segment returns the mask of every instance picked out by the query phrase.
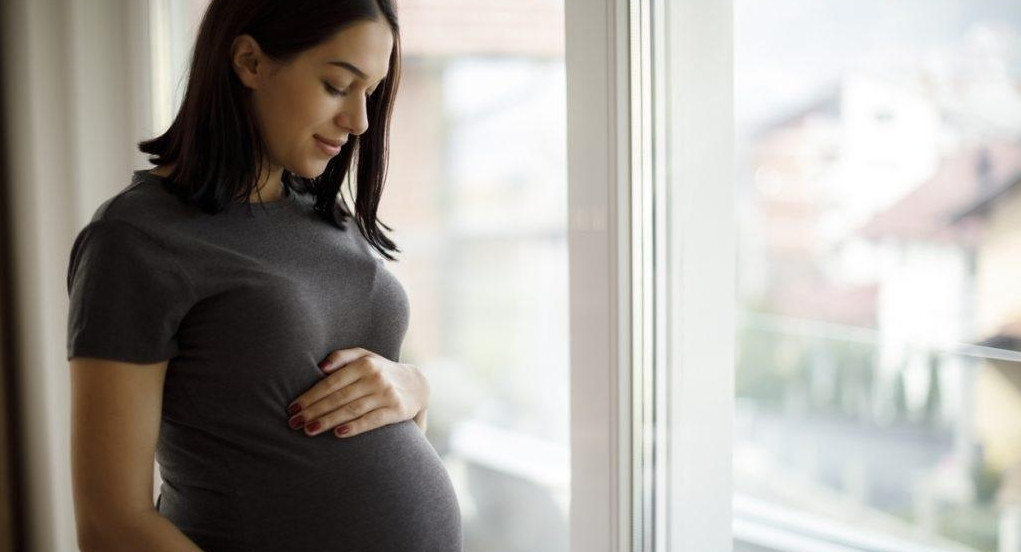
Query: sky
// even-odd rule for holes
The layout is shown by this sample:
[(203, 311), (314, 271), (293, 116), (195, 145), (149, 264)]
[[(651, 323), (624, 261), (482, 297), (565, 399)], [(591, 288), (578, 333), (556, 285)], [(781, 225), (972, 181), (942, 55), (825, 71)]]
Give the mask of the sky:
[[(835, 84), (840, 74), (856, 64), (881, 65), (895, 50), (912, 56), (931, 49), (953, 47), (961, 42), (967, 31), (977, 25), (1000, 25), (1021, 36), (1021, 0), (734, 0), (735, 74), (736, 117), (740, 128), (753, 128), (810, 102)], [(1014, 74), (1021, 76), (1021, 41), (1010, 47), (1015, 56)]]

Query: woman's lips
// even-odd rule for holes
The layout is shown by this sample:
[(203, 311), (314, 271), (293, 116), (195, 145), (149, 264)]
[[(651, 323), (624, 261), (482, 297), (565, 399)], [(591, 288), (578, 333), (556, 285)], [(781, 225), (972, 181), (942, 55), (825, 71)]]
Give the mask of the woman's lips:
[(342, 141), (329, 141), (315, 134), (314, 136), (320, 149), (329, 155), (337, 155), (340, 151), (342, 145), (346, 142)]

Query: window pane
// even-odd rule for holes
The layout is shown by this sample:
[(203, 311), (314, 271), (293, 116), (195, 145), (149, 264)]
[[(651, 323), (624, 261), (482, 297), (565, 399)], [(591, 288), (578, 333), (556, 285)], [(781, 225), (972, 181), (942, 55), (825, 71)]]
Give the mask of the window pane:
[(735, 1), (735, 69), (738, 163), (740, 316), (736, 378), (734, 535), (736, 550), (804, 550), (839, 544), (851, 549), (1020, 551), (1021, 543), (1021, 353), (1021, 207), (1021, 3), (971, 0)]
[(163, 133), (171, 125), (183, 99), (186, 89), (193, 44), (198, 31), (198, 26), (210, 0), (149, 0), (152, 71), (152, 103), (153, 107), (152, 120), (154, 134)]
[(403, 353), (405, 361), (420, 366), (431, 380), (432, 397), (427, 434), (453, 475), (463, 513), (465, 551), (568, 551), (569, 425), (565, 99), (562, 1), (541, 0), (510, 3), (420, 0), (401, 2), (404, 66), (394, 119), (389, 179), (381, 206), (381, 219), (395, 227), (394, 239), (405, 252), (391, 269), (408, 289), (412, 307), (411, 322)]

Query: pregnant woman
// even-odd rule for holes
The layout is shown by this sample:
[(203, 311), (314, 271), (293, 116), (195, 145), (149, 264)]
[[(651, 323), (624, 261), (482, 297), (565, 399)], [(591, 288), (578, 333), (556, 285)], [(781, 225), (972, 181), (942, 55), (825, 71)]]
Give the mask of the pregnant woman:
[[(73, 491), (80, 548), (84, 551), (272, 552), (461, 551), (461, 517), (450, 478), (424, 433), (428, 385), (418, 368), (399, 361), (409, 318), (406, 291), (383, 264), (399, 248), (383, 234), (376, 216), (385, 178), (388, 127), (400, 70), (400, 37), (392, 0), (212, 0), (201, 22), (182, 106), (168, 132), (139, 145), (156, 167), (132, 173), (129, 185), (101, 205), (73, 243), (68, 269), (69, 313), (67, 351), (71, 374)], [(339, 192), (346, 176), (355, 183), (353, 209)], [(154, 457), (163, 480), (156, 503), (152, 501)]]

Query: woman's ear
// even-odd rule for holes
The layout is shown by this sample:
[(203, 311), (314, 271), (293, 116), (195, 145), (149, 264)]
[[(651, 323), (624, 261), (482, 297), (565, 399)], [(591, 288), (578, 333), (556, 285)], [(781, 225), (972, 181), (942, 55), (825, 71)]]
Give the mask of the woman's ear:
[(247, 88), (254, 89), (258, 88), (260, 79), (265, 71), (265, 62), (260, 47), (253, 37), (247, 34), (242, 34), (235, 38), (231, 47), (231, 65), (240, 80)]

